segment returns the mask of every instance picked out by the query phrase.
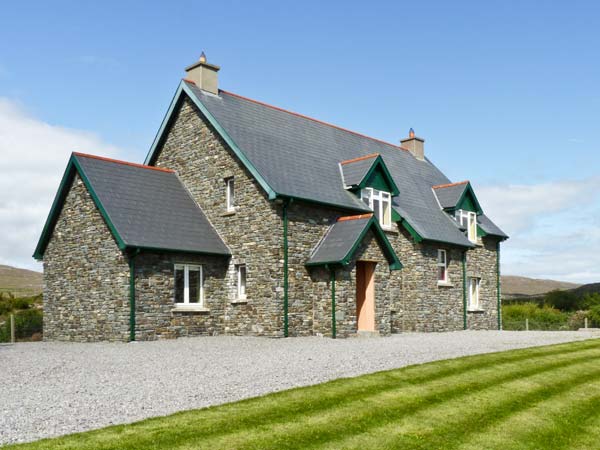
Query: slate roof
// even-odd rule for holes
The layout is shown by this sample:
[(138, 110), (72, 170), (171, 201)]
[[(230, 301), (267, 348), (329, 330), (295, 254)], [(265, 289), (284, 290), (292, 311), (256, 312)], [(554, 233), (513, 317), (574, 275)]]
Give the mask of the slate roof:
[[(211, 225), (202, 211), (193, 199), (175, 172), (88, 155), (74, 153), (65, 177), (72, 177), (76, 169), (91, 193), (121, 248), (142, 248), (224, 255), (230, 255), (229, 250)], [(36, 257), (43, 255), (47, 241), (61, 208), (66, 192), (59, 191), (57, 198), (58, 203), (53, 206), (48, 222), (36, 251)], [(60, 190), (67, 190), (70, 183)]]
[(371, 213), (363, 215), (342, 217), (330, 227), (322, 239), (317, 245), (306, 264), (306, 265), (343, 264), (347, 264), (366, 233), (371, 228), (382, 246), (392, 269), (400, 269), (402, 266), (392, 247)]
[(442, 208), (454, 208), (457, 204), (465, 190), (469, 182), (465, 181), (463, 182), (455, 183), (438, 186), (433, 187), (435, 194)]
[(341, 162), (340, 167), (342, 171), (344, 186), (358, 186), (363, 180), (377, 159), (378, 154), (373, 154), (364, 157)]
[[(269, 189), (269, 195), (307, 200), (358, 212), (370, 212), (369, 208), (355, 195), (345, 188), (339, 162), (376, 153), (380, 155), (401, 193), (394, 200), (393, 208), (423, 239), (448, 243), (469, 247), (473, 245), (439, 206), (438, 201), (431, 186), (451, 183), (449, 179), (429, 160), (421, 161), (413, 157), (407, 149), (335, 126), (231, 93), (223, 91), (216, 95), (200, 90), (194, 83), (183, 80), (177, 93), (185, 92), (218, 130), (225, 135), (224, 139), (239, 150), (238, 156), (243, 159), (264, 188)], [(160, 131), (145, 163), (152, 165), (156, 156), (155, 152), (160, 146)], [(351, 178), (358, 177), (368, 163), (364, 162), (347, 174)], [(171, 105), (173, 109), (178, 95)]]
[(506, 234), (488, 218), (485, 214), (480, 214), (477, 218), (478, 223), (481, 228), (486, 234), (499, 237), (506, 240), (509, 236)]

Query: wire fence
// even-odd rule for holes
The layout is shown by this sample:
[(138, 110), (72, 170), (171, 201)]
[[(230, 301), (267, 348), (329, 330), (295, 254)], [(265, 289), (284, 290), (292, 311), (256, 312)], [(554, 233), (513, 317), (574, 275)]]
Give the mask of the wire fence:
[(518, 320), (502, 320), (502, 326), (503, 330), (512, 331), (573, 331), (589, 329), (596, 329), (600, 328), (600, 322), (593, 321), (584, 317), (579, 318), (572, 318), (566, 322), (562, 321), (545, 321), (527, 318)]

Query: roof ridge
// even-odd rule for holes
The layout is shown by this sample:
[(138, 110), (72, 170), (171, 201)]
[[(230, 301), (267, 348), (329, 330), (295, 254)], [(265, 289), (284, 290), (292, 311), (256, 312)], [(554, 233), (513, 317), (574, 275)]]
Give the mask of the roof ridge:
[(171, 173), (175, 173), (175, 171), (171, 169), (157, 167), (140, 164), (100, 156), (88, 154), (77, 152), (73, 152), (73, 156), (74, 155), (82, 157), (95, 159), (125, 165), (146, 169), (164, 172)]
[(364, 214), (356, 215), (339, 217), (336, 222), (341, 222), (346, 221), (364, 219), (373, 217), (373, 213), (366, 213), (368, 214)]
[(340, 164), (344, 165), (368, 159), (374, 158), (380, 156), (380, 154), (378, 153), (375, 153), (371, 154), (355, 158), (347, 160), (341, 161)]
[(437, 185), (432, 186), (433, 189), (437, 189), (450, 187), (469, 183), (469, 180), (465, 180), (460, 182), (450, 183), (445, 184)]
[(231, 92), (219, 89), (219, 92), (223, 93), (267, 107), (299, 117), (346, 132), (384, 144), (405, 151), (409, 151), (407, 148), (393, 144), (389, 142), (379, 139), (336, 125), (324, 121), (299, 113), (292, 111), (250, 98)]

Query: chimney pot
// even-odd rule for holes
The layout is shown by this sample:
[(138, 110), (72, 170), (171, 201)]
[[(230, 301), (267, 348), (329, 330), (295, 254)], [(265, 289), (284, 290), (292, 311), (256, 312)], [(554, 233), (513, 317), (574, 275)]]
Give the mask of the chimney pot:
[(417, 159), (423, 161), (425, 160), (424, 149), (424, 139), (416, 136), (413, 128), (410, 128), (409, 133), (409, 137), (405, 139), (401, 140), (401, 146), (409, 150), (412, 155)]
[(191, 65), (185, 69), (187, 73), (187, 78), (192, 81), (202, 90), (218, 95), (218, 72), (221, 67), (207, 63), (206, 53), (202, 52), (198, 62)]

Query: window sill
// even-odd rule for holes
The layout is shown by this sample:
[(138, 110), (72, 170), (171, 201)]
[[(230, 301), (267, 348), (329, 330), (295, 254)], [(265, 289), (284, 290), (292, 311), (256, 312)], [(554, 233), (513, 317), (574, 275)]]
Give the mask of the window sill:
[(179, 306), (179, 305), (173, 308), (172, 307), (172, 312), (182, 312), (201, 313), (209, 313), (210, 311), (208, 308), (199, 306)]
[(237, 298), (239, 299), (232, 300), (230, 303), (234, 305), (239, 304), (246, 304), (248, 303), (248, 299), (246, 298)]
[(485, 310), (481, 309), (468, 309), (467, 312), (470, 313), (480, 314), (485, 312)]
[(386, 233), (394, 234), (398, 234), (399, 232), (398, 230), (390, 227), (390, 228), (385, 227), (381, 226), (382, 230)]
[(222, 217), (225, 217), (232, 216), (236, 214), (236, 210), (230, 210), (221, 214)]
[(437, 284), (438, 287), (448, 287), (450, 288), (456, 286), (452, 283), (448, 282), (438, 281)]

